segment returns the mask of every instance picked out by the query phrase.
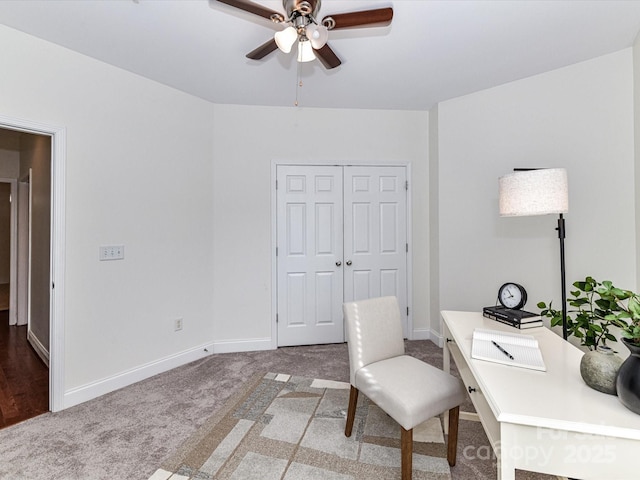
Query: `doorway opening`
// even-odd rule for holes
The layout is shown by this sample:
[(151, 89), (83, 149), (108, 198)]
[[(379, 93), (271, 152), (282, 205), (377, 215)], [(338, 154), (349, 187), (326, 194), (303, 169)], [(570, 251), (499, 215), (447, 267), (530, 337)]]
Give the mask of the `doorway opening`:
[[(64, 408), (64, 218), (65, 132), (63, 128), (0, 115), (0, 183), (11, 184), (9, 221), (0, 231), (9, 230), (9, 259), (0, 258), (0, 284), (7, 285), (3, 290), (8, 290), (8, 309), (0, 312), (0, 341), (5, 342), (0, 349), (0, 361), (9, 361), (8, 357), (14, 355), (11, 378), (28, 384), (24, 388), (39, 387), (39, 393), (34, 393), (29, 401), (21, 398), (22, 405), (15, 399), (0, 398), (0, 412), (5, 419), (17, 417), (17, 410), (31, 411), (32, 416), (48, 411), (58, 411)], [(17, 374), (19, 368), (28, 368), (40, 365), (41, 370), (33, 374), (30, 382), (26, 382), (24, 375)], [(31, 403), (39, 395), (43, 408), (36, 407)]]
[(7, 426), (43, 413), (49, 410), (49, 375), (50, 299), (51, 207), (51, 136), (0, 128), (0, 280), (2, 300), (0, 300), (0, 343), (3, 347), (0, 356), (0, 371), (4, 380), (2, 400), (0, 404), (0, 427)]

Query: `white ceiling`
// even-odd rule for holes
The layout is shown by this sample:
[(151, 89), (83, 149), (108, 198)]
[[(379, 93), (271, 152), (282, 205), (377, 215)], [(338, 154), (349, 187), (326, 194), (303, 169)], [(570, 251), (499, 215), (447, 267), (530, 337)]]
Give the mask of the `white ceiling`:
[[(300, 106), (322, 107), (425, 110), (444, 100), (572, 64), (631, 46), (640, 28), (640, 1), (599, 1), (559, 0), (535, 1), (323, 0), (319, 18), (332, 13), (393, 6), (394, 18), (390, 26), (330, 32), (330, 45), (344, 63), (336, 69), (326, 70), (318, 61), (298, 65), (292, 55), (276, 51), (259, 61), (245, 59), (245, 54), (269, 39), (279, 27), (265, 19), (211, 0), (5, 0), (0, 2), (0, 23), (25, 32), (216, 103), (282, 106), (293, 106), (296, 97), (297, 65), (304, 84), (298, 93)], [(282, 13), (282, 1), (256, 0), (260, 4)]]

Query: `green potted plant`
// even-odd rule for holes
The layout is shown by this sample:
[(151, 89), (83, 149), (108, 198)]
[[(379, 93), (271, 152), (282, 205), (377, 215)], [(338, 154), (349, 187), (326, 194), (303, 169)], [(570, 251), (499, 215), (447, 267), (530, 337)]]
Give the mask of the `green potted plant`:
[[(567, 301), (569, 307), (566, 318), (568, 335), (580, 339), (581, 345), (591, 350), (582, 357), (580, 365), (580, 372), (583, 379), (588, 386), (604, 393), (615, 395), (617, 391), (616, 380), (618, 372), (623, 362), (607, 344), (607, 341), (616, 342), (616, 337), (610, 332), (610, 328), (625, 323), (624, 319), (627, 315), (627, 309), (624, 301), (631, 298), (632, 293), (618, 288), (609, 281), (600, 282), (589, 276), (583, 281), (577, 281), (572, 284), (577, 289), (570, 292), (571, 296)], [(562, 311), (553, 309), (551, 303), (547, 306), (544, 302), (540, 302), (536, 305), (541, 309), (541, 315), (549, 317), (551, 326), (557, 326), (562, 325)]]
[[(577, 281), (572, 284), (577, 289), (570, 292), (572, 297), (566, 301), (574, 309), (569, 309), (567, 313), (567, 333), (581, 340), (581, 345), (586, 347), (590, 350), (596, 350), (599, 345), (606, 346), (606, 341), (617, 341), (616, 337), (608, 329), (615, 324), (614, 320), (620, 312), (619, 299), (626, 298), (624, 291), (613, 286), (611, 282), (605, 281), (601, 283), (590, 277), (586, 277), (584, 281)], [(553, 309), (551, 301), (548, 306), (544, 302), (540, 302), (536, 305), (541, 309), (541, 315), (550, 318), (551, 327), (562, 325), (562, 311)]]
[[(617, 394), (622, 404), (635, 413), (640, 414), (640, 295), (631, 291), (618, 288), (609, 281), (598, 282), (593, 277), (586, 277), (585, 281), (580, 281), (573, 284), (577, 289), (571, 292), (572, 298), (567, 301), (574, 310), (569, 310), (567, 317), (567, 332), (581, 339), (581, 344), (592, 350), (583, 356), (580, 367), (582, 377), (588, 385), (597, 390), (607, 393)], [(607, 340), (616, 341), (615, 336), (608, 330), (614, 326), (620, 329), (623, 342), (630, 352), (630, 356), (623, 362), (612, 355), (611, 349), (605, 345)], [(541, 314), (550, 318), (552, 327), (562, 324), (562, 312), (546, 306), (545, 302), (539, 302), (538, 307), (542, 309)], [(575, 319), (568, 314), (575, 314)]]
[(625, 344), (640, 347), (640, 295), (629, 291), (627, 291), (628, 297), (627, 305), (622, 305), (618, 314), (611, 318), (612, 323), (621, 329), (621, 334)]

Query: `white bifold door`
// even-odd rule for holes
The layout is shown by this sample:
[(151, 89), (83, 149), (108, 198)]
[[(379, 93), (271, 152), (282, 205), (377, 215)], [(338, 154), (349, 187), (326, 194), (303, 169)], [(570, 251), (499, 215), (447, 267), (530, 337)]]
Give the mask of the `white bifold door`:
[(407, 335), (407, 193), (406, 166), (277, 166), (277, 300), (278, 346), (336, 343), (345, 342), (342, 303), (380, 296), (396, 295), (402, 310), (405, 336)]

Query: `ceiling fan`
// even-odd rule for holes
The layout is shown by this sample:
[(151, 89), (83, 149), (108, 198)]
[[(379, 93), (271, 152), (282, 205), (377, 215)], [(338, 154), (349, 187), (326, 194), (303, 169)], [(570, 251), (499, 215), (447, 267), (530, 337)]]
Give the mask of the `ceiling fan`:
[(335, 14), (324, 17), (319, 23), (317, 17), (321, 4), (321, 0), (282, 0), (285, 15), (248, 0), (217, 0), (220, 2), (268, 19), (275, 23), (282, 24), (286, 26), (282, 31), (277, 31), (274, 37), (247, 54), (246, 57), (256, 60), (264, 57), (278, 48), (288, 54), (296, 41), (298, 45), (297, 61), (302, 62), (310, 61), (318, 58), (327, 69), (332, 69), (340, 65), (341, 61), (335, 53), (327, 43), (329, 30), (363, 27), (389, 25), (393, 17), (393, 11), (391, 7)]

